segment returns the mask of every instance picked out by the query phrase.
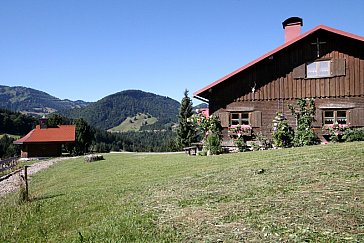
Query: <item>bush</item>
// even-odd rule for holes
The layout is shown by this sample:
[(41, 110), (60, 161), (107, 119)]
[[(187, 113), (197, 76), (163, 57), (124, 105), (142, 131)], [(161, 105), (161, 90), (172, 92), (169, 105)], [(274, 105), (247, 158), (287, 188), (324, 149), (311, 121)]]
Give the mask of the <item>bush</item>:
[(266, 150), (272, 147), (272, 143), (270, 139), (269, 139), (260, 132), (259, 132), (255, 135), (254, 142), (253, 141), (252, 145), (253, 150)]
[(221, 153), (222, 151), (221, 143), (221, 139), (219, 135), (220, 134), (212, 133), (208, 135), (205, 142), (205, 146), (207, 151), (211, 151), (210, 152), (211, 155), (215, 155)]
[(303, 99), (299, 99), (297, 103), (299, 109), (297, 112), (295, 109), (290, 103), (289, 108), (292, 114), (296, 118), (297, 124), (297, 128), (294, 135), (293, 143), (295, 147), (310, 145), (314, 145), (320, 143), (318, 138), (312, 129), (312, 124), (315, 120), (314, 118), (316, 110), (314, 99), (307, 100)]
[(205, 151), (199, 151), (197, 155), (200, 156), (206, 156), (207, 154), (207, 152)]
[(343, 137), (341, 136), (347, 131), (350, 129), (348, 125), (344, 124), (332, 124), (334, 125), (329, 125), (324, 127), (323, 129), (324, 133), (325, 133), (329, 134), (329, 138), (330, 142), (340, 142), (344, 141)]
[(354, 129), (349, 129), (343, 132), (342, 139), (347, 142), (358, 141), (364, 141), (364, 128), (352, 128)]
[(20, 154), (20, 146), (17, 146), (13, 144), (13, 142), (15, 139), (7, 135), (5, 135), (1, 138), (0, 139), (0, 159), (2, 159), (16, 156)]
[(237, 146), (240, 152), (244, 152), (248, 151), (248, 147), (245, 141), (244, 140), (243, 136), (242, 136), (238, 137), (238, 138), (234, 140), (235, 145)]
[(291, 147), (293, 143), (294, 136), (294, 132), (292, 128), (292, 127), (289, 126), (288, 122), (282, 115), (278, 114), (277, 115), (274, 121), (273, 132), (272, 136), (273, 142), (273, 144), (277, 147)]

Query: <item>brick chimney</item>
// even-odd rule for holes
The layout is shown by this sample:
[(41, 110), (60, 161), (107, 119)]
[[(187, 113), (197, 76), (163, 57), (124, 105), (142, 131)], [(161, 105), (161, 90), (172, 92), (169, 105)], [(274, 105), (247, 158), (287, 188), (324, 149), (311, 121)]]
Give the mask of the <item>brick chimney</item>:
[(40, 125), (40, 129), (47, 129), (47, 126), (48, 118), (46, 118), (43, 114), (43, 117), (39, 119)]
[(285, 43), (297, 37), (301, 34), (301, 26), (303, 26), (303, 22), (302, 18), (296, 17), (291, 17), (282, 22), (282, 23), (285, 34)]

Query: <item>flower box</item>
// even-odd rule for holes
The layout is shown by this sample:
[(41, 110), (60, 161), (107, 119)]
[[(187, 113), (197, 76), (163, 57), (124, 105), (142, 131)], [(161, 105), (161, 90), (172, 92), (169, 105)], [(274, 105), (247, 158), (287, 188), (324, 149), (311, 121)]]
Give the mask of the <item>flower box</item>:
[(252, 132), (252, 129), (250, 125), (231, 125), (228, 129), (228, 133), (230, 137), (233, 137), (238, 136), (236, 137), (245, 136), (251, 136)]
[(347, 125), (349, 124), (340, 124), (334, 123), (336, 124), (328, 124), (324, 125), (322, 129), (323, 135), (331, 135), (333, 133), (337, 134), (335, 135), (340, 135), (351, 126)]

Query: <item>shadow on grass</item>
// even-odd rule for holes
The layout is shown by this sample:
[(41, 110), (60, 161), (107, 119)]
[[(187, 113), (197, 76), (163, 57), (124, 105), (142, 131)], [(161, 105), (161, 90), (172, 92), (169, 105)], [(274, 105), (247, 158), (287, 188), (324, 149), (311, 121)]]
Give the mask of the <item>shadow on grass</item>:
[(31, 198), (31, 201), (39, 201), (55, 198), (60, 196), (64, 196), (66, 194), (62, 193), (58, 193), (60, 194), (47, 195), (43, 196), (39, 196)]

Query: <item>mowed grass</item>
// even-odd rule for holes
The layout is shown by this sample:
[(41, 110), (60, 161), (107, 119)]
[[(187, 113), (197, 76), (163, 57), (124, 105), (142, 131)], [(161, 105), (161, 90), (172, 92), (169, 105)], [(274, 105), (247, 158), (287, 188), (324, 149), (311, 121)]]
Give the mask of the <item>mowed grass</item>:
[(220, 242), (278, 242), (282, 241), (295, 242), (309, 241), (320, 242), (364, 242), (364, 142), (349, 143), (278, 150), (264, 151), (204, 157), (196, 157), (183, 154), (164, 155), (150, 154), (106, 154), (104, 161), (85, 163), (82, 158), (64, 161), (33, 176), (30, 185), (31, 202), (18, 205), (16, 193), (0, 199), (0, 242), (7, 242)]

